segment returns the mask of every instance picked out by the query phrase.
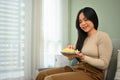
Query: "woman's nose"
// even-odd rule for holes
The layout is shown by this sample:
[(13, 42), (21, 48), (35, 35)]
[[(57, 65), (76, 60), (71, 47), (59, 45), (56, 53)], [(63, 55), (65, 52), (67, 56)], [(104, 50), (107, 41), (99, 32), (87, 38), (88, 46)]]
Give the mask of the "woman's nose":
[(87, 23), (85, 21), (82, 21), (81, 25), (83, 26)]

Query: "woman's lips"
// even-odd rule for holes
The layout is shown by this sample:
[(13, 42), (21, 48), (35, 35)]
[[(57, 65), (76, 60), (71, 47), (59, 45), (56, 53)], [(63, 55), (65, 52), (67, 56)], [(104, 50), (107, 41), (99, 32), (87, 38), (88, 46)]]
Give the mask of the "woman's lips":
[(86, 30), (87, 28), (87, 26), (85, 26), (84, 25), (83, 30)]

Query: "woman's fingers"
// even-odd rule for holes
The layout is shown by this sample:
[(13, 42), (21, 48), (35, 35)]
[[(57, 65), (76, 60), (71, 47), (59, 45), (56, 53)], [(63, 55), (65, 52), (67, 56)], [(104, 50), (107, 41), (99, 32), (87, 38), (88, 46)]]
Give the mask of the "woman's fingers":
[(76, 54), (80, 59), (84, 59), (85, 57), (85, 55), (81, 53), (76, 53)]
[(76, 48), (72, 45), (68, 45), (67, 48), (71, 49), (75, 49)]
[(76, 57), (78, 55), (74, 54), (63, 54), (64, 56), (71, 57)]

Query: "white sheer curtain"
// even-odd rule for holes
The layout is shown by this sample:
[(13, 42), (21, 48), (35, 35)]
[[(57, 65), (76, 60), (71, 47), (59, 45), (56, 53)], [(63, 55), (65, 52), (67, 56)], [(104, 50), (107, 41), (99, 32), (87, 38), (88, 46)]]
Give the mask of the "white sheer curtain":
[(31, 28), (31, 5), (31, 0), (0, 0), (0, 80), (31, 80), (31, 58), (31, 54), (30, 50), (31, 46), (31, 40), (30, 36), (31, 36), (30, 32)]
[(33, 23), (32, 28), (32, 37), (31, 56), (32, 66), (31, 64), (32, 74), (32, 75), (34, 79), (36, 75), (35, 75), (38, 70), (38, 68), (50, 67), (54, 67), (55, 59), (54, 55), (61, 55), (60, 50), (67, 45), (68, 41), (68, 0), (33, 0), (33, 6), (32, 11), (33, 15), (32, 22)]
[(32, 21), (33, 25), (32, 26), (32, 42), (31, 51), (32, 55), (31, 59), (32, 63), (31, 67), (32, 69), (32, 74), (33, 80), (35, 78), (38, 71), (38, 69), (42, 64), (43, 66), (43, 48), (44, 50), (43, 42), (44, 44), (43, 36), (42, 21), (42, 0), (33, 0), (32, 4), (33, 2), (33, 7), (31, 8), (33, 8), (32, 12), (33, 16)]
[(25, 46), (24, 51), (25, 49), (24, 58), (25, 62), (24, 63), (24, 78), (20, 80), (33, 80), (33, 78), (32, 75), (33, 77), (32, 71), (33, 73), (32, 69), (32, 65), (31, 67), (32, 63), (32, 51), (31, 53), (32, 46), (31, 48), (32, 44), (31, 41), (32, 43), (32, 36), (31, 38), (32, 34), (32, 26), (33, 28), (32, 24), (33, 26), (32, 20), (33, 16), (32, 18), (32, 6), (33, 8), (32, 0), (21, 0), (25, 3), (25, 7), (23, 8), (24, 12), (25, 17), (24, 15), (23, 19), (25, 20), (23, 20), (24, 24), (25, 25), (23, 25), (25, 30), (24, 31), (24, 36), (25, 34), (24, 41), (24, 48)]
[(43, 0), (43, 9), (42, 7), (43, 11), (42, 9), (43, 17), (42, 16), (43, 20), (43, 26), (42, 24), (44, 35), (44, 50), (43, 54), (44, 54), (43, 56), (44, 60), (43, 58), (43, 63), (42, 67), (54, 67), (55, 63), (55, 55), (61, 55), (60, 50), (61, 52), (61, 49), (67, 45), (68, 41), (68, 0)]

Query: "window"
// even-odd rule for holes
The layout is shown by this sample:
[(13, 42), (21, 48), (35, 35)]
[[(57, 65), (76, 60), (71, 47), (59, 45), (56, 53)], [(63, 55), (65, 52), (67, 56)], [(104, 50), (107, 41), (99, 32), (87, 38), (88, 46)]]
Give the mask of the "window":
[(55, 55), (61, 55), (61, 53), (60, 52), (63, 47), (65, 47), (68, 42), (67, 43), (68, 39), (68, 33), (67, 35), (68, 31), (68, 0), (43, 0), (43, 25), (44, 41), (44, 67), (54, 67), (55, 65)]
[(24, 20), (25, 22), (24, 18), (25, 14), (24, 9), (25, 5), (22, 0), (0, 0), (0, 80), (12, 80), (16, 79), (18, 80), (18, 78), (22, 80), (23, 80), (22, 78), (24, 75), (24, 68), (25, 70), (24, 65), (25, 50), (24, 39), (25, 35), (24, 33), (25, 31)]

